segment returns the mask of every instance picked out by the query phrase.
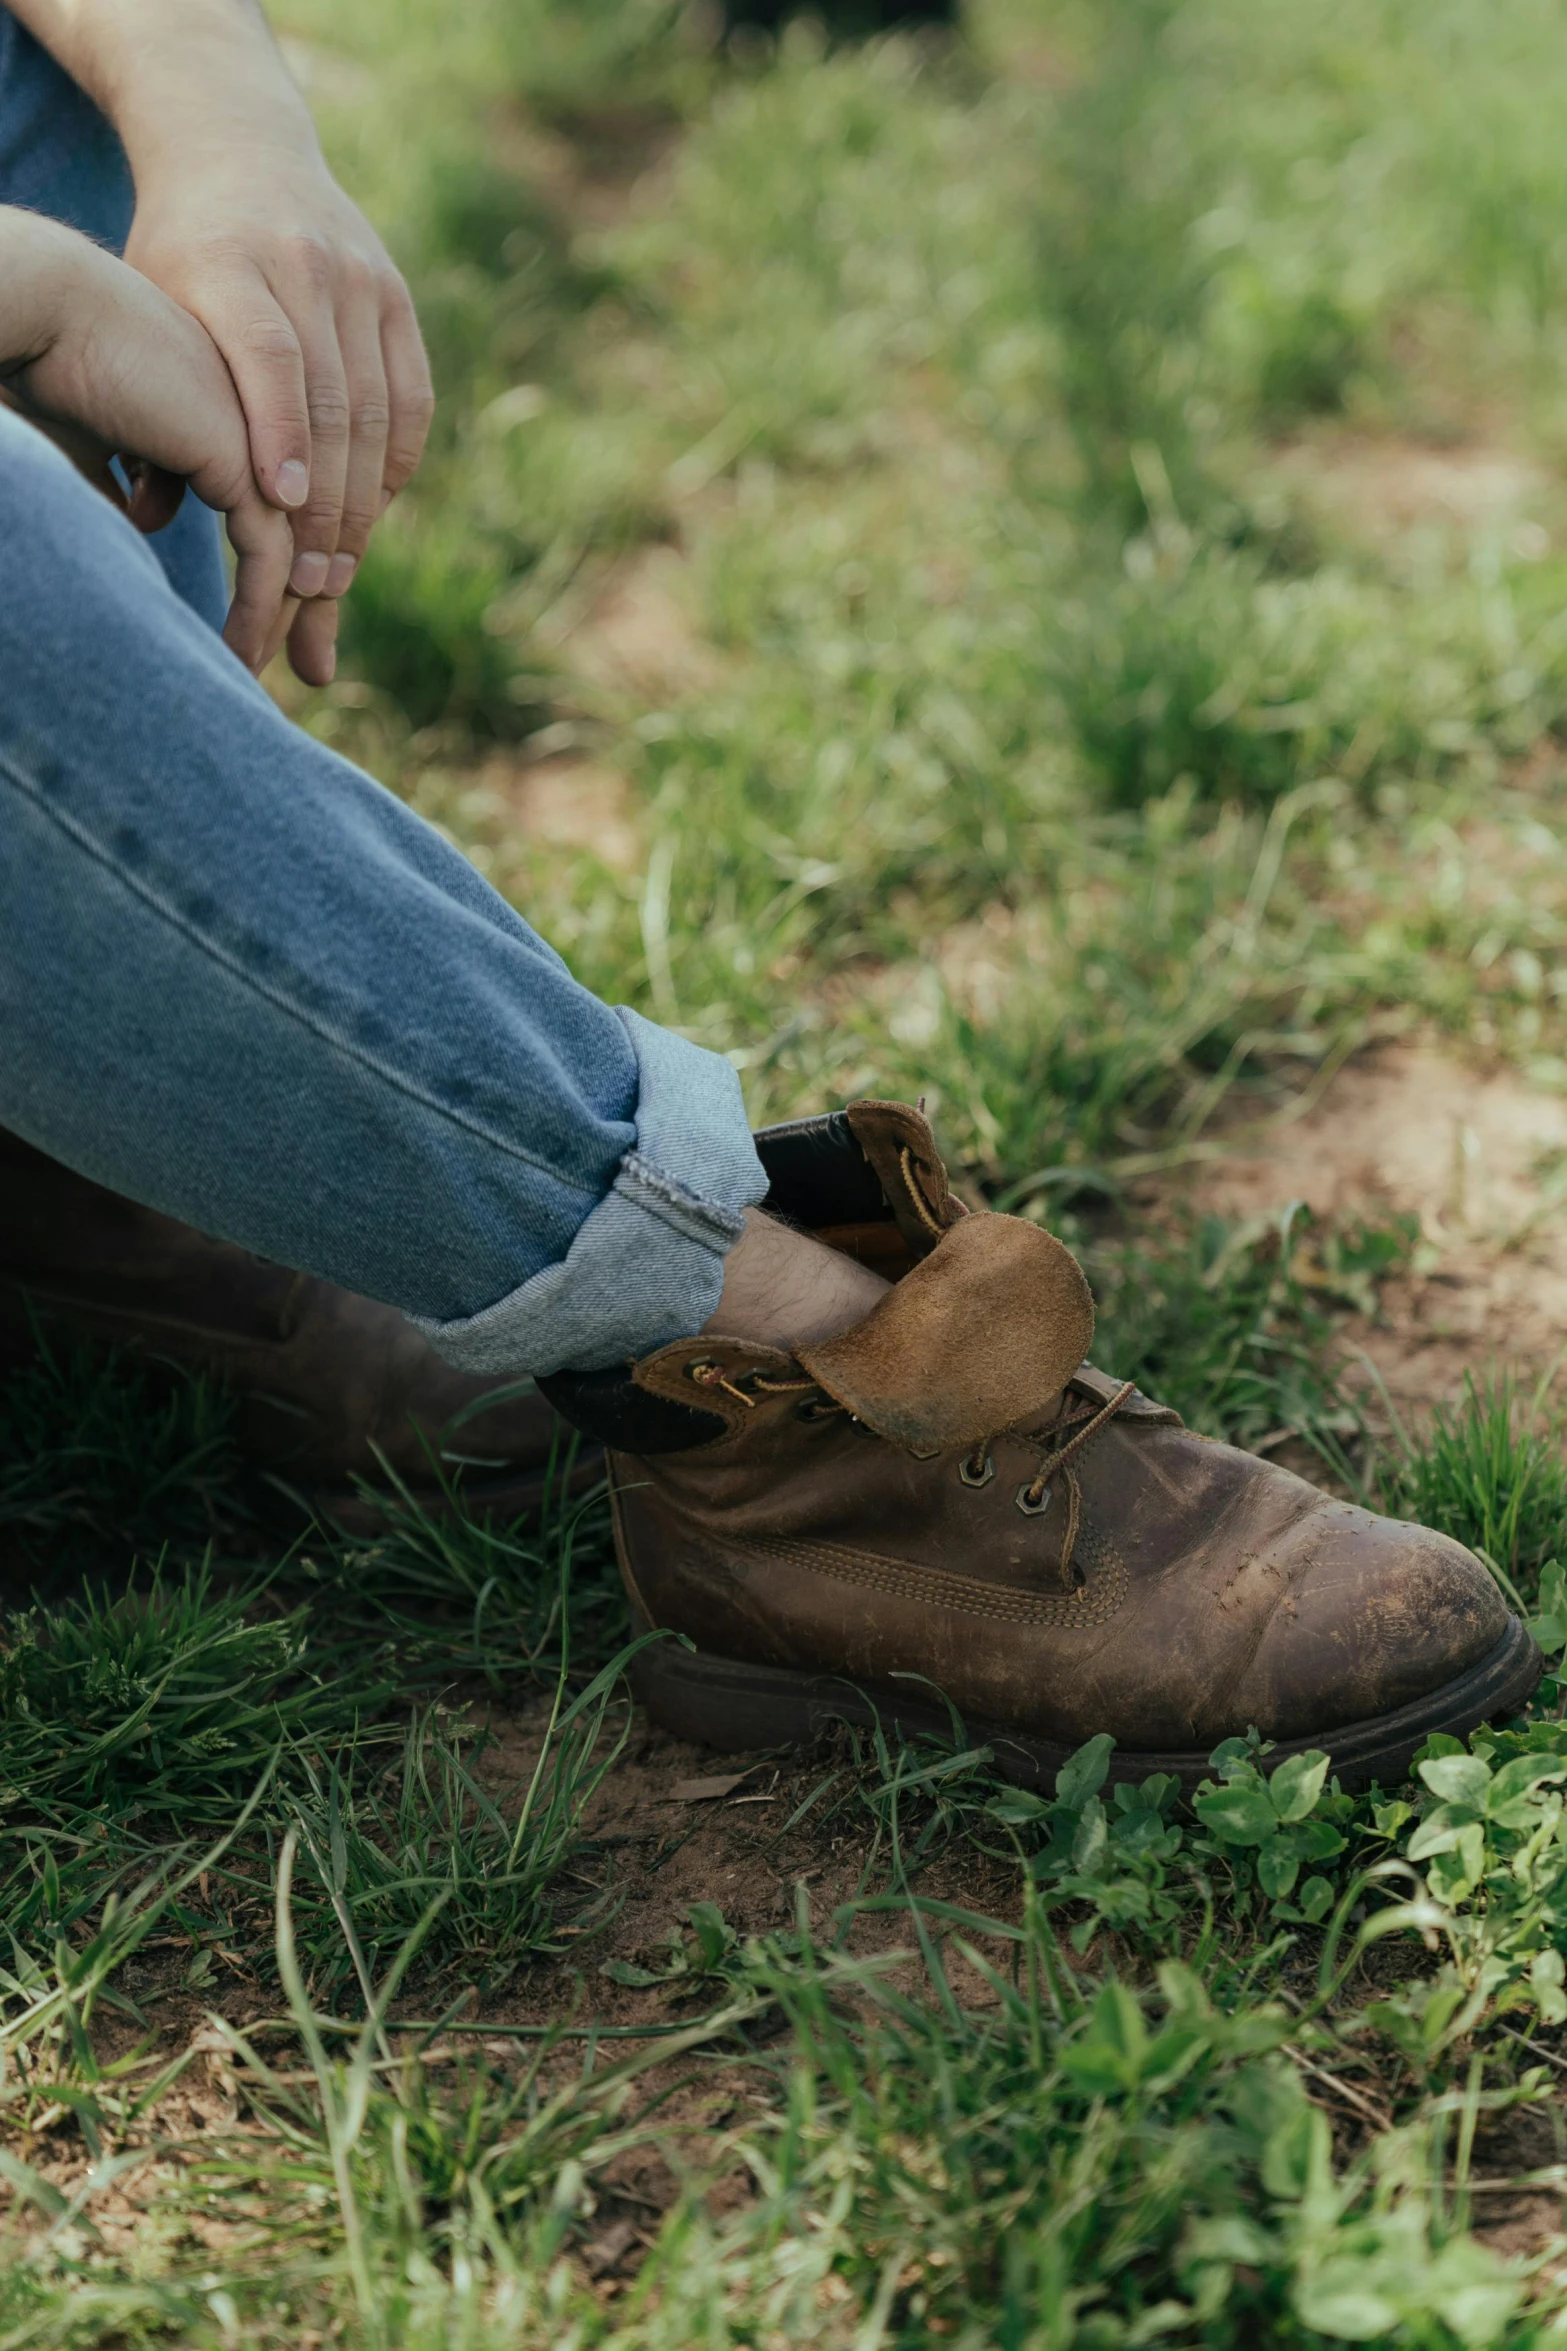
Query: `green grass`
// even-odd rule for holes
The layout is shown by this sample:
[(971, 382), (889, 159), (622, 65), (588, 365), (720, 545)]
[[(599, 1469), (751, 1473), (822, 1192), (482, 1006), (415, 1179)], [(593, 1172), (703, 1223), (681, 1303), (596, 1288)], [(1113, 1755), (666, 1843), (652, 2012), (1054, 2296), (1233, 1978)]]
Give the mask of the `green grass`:
[(574, 1501), (563, 1485), (577, 1458), (574, 1445), (562, 1449), (557, 1486), (538, 1515), (512, 1523), (474, 1515), (460, 1506), (461, 1483), (440, 1463), (437, 1489), (444, 1506), (436, 1509), (399, 1484), (376, 1490), (379, 1531), (365, 1539), (344, 1539), (318, 1527), (288, 1562), (289, 1587), (307, 1590), (315, 1605), (356, 1638), (376, 1645), (393, 1644), (404, 1675), (423, 1669), (441, 1678), (460, 1672), (496, 1688), (529, 1674), (550, 1676), (564, 1640), (575, 1663), (595, 1670), (621, 1647), (625, 1610), (601, 1491)]
[(1416, 1237), (1406, 1224), (1319, 1229), (1298, 1202), (1278, 1215), (1235, 1226), (1207, 1217), (1190, 1233), (1184, 1248), (1123, 1243), (1086, 1249), (1097, 1305), (1096, 1359), (1119, 1377), (1129, 1377), (1179, 1410), (1190, 1426), (1233, 1443), (1262, 1448), (1287, 1433), (1318, 1441), (1356, 1436), (1360, 1423), (1341, 1392), (1341, 1349), (1335, 1321), (1349, 1306), (1374, 1311), (1380, 1281), (1409, 1264)]
[[(953, 1142), (998, 1182), (1179, 1139), (1235, 1085), (1286, 1091), (1357, 1022), (1421, 1013), (1543, 1062), (1563, 1058), (1550, 971), (1561, 920), (1561, 851), (1509, 766), (1563, 711), (1560, 567), (1516, 528), (1553, 519), (1555, 493), (1475, 528), (1366, 536), (1320, 510), (1278, 453), (1324, 433), (1460, 438), (1505, 389), (1516, 444), (1552, 462), (1551, 285), (1524, 251), (1564, 203), (1537, 146), (1512, 150), (1527, 236), (1497, 265), (1495, 164), (1448, 84), (1469, 73), (1510, 138), (1520, 77), (1556, 88), (1554, 37), (1520, 0), (1479, 53), (1468, 7), (1403, 16), (1123, 5), (1109, 10), (979, 11), (969, 57), (890, 45), (823, 56), (798, 36), (771, 69), (714, 78), (669, 14), (623, 12), (627, 51), (592, 106), (566, 103), (504, 6), (468, 12), (463, 43), (296, 7), (294, 24), (378, 65), (338, 142), (414, 269), (448, 397), (439, 448), (368, 572), (347, 692), (309, 717), (451, 827), (601, 990), (634, 998), (734, 1055), (762, 1117), (873, 1085), (933, 1096)], [(530, 847), (461, 782), (470, 742), (535, 724), (549, 703), (631, 778), (647, 862), (627, 877), (583, 851)], [(611, 561), (668, 538), (684, 553), (694, 619), (723, 657), (712, 681), (659, 707), (573, 676), (570, 635)], [(587, 231), (510, 137), (476, 154), (462, 92), (482, 86), (498, 123), (528, 107), (584, 174), (639, 152), (649, 114), (687, 125), (655, 196)], [(1440, 846), (1481, 812), (1513, 847), (1492, 879), (1453, 874)], [(646, 97), (655, 15), (669, 45)]]
[(1430, 1428), (1394, 1458), (1384, 1480), (1389, 1504), (1402, 1515), (1439, 1526), (1490, 1558), (1529, 1599), (1539, 1593), (1542, 1572), (1553, 1561), (1567, 1561), (1567, 1461), (1559, 1410), (1552, 1405), (1548, 1380), (1525, 1395), (1511, 1375), (1502, 1371), (1478, 1382), (1470, 1375), (1460, 1407), (1436, 1409)]
[[(618, 1895), (583, 1818), (625, 1735), (594, 1499), (507, 1529), (402, 1505), (375, 1544), (313, 1542), (276, 1576), (197, 1562), (10, 1616), (2, 1644), (6, 1962), (0, 1959), (0, 2115), (14, 2238), (0, 2309), (16, 2343), (286, 2343), (323, 2329), (353, 2343), (640, 2346), (792, 2340), (1100, 2345), (1394, 2342), (1519, 2346), (1550, 2341), (1556, 2289), (1473, 2234), (1491, 2208), (1469, 2183), (1519, 2164), (1506, 2133), (1548, 2134), (1567, 1904), (1560, 1840), (1567, 1596), (1552, 1550), (1564, 1505), (1549, 1401), (1494, 1382), (1399, 1449), (1388, 1498), (1487, 1548), (1530, 1594), (1553, 1667), (1533, 1722), (1460, 1745), (1437, 1739), (1411, 1788), (1351, 1800), (1310, 1757), (1284, 1766), (1235, 1740), (1187, 1813), (1167, 1780), (1107, 1792), (1108, 1740), (1092, 1740), (1044, 1796), (998, 1784), (985, 1748), (852, 1739), (810, 1783), (785, 1827), (860, 1853), (858, 1885), (825, 1907), (800, 1886), (791, 1930), (745, 1936), (707, 1899), (649, 1966), (592, 1962)], [(1299, 1216), (1137, 1245), (1088, 1236), (1110, 1353), (1220, 1435), (1359, 1433), (1337, 1378), (1337, 1307), (1369, 1313), (1412, 1245), (1404, 1230), (1314, 1225)], [(467, 1681), (494, 1625), (491, 1685), (518, 1695), (546, 1680), (521, 1778), (502, 1796), (460, 1714), (406, 1711), (442, 1660)], [(623, 2167), (655, 2150), (675, 2170), (675, 2195), (615, 2296), (592, 2286), (594, 2248), (621, 2225)], [(465, 2020), (570, 1949), (555, 2011), (574, 2033)], [(213, 2062), (233, 2089), (232, 2122), (194, 2135), (175, 2120), (185, 2075)], [(593, 1983), (651, 1994), (652, 2021), (595, 2045)], [(132, 2253), (112, 2216), (120, 2177), (151, 2201)], [(236, 1959), (263, 2003), (264, 2026), (224, 2021)], [(198, 2041), (156, 2030), (171, 1995), (209, 2011)], [(123, 1412), (169, 1416), (122, 1364)]]
[[(304, 2065), (280, 2063), (270, 2038), (228, 2026), (216, 2034), (247, 2125), (202, 2146), (166, 2144), (156, 2259), (117, 2268), (73, 2224), (91, 2205), (92, 2179), (72, 2203), (39, 2165), (12, 2156), (7, 2183), (48, 2225), (7, 2273), (5, 2314), (21, 2341), (108, 2340), (128, 2322), (204, 2342), (211, 2324), (261, 2343), (324, 2324), (374, 2344), (458, 2338), (485, 2343), (745, 2344), (770, 2325), (784, 2341), (947, 2340), (1131, 2345), (1168, 2336), (1218, 2345), (1375, 2339), (1472, 2345), (1553, 2340), (1526, 2267), (1486, 2249), (1470, 2232), (1486, 2148), (1508, 2118), (1540, 2113), (1553, 2078), (1529, 2032), (1567, 2016), (1557, 1944), (1560, 1867), (1549, 1839), (1567, 1756), (1556, 1724), (1424, 1765), (1416, 1805), (1350, 1805), (1308, 1760), (1274, 1774), (1237, 1752), (1180, 1827), (1156, 1788), (1101, 1805), (1105, 1741), (1083, 1751), (1051, 1803), (985, 1787), (981, 1758), (966, 1765), (977, 1825), (1018, 1857), (1021, 1910), (996, 1919), (924, 1895), (895, 1858), (920, 1967), (849, 1949), (846, 1912), (818, 1927), (802, 1888), (794, 1931), (738, 1946), (715, 1929), (705, 1964), (715, 2005), (620, 2061), (549, 2051), (500, 2069), (486, 2051), (434, 2071), (386, 2044), (396, 1965), (347, 2037), (317, 2014), (297, 1944), (300, 1850), (288, 1839), (276, 1888), (277, 1971)], [(169, 2084), (169, 2068), (96, 2057), (91, 2008), (168, 1906), (145, 1889), (80, 1950), (11, 1980), (10, 2105), (31, 2146), (67, 2112), (107, 2179)], [(605, 2306), (563, 2257), (614, 2193), (615, 2159), (658, 2138), (670, 2064), (707, 2046), (750, 2076), (751, 2121), (691, 2152), (695, 2170), (623, 2299)], [(1448, 1950), (1436, 1972), (1368, 1987), (1366, 1964), (1417, 1927)], [(1327, 1932), (1302, 1942), (1279, 1854), (1292, 1840), (1330, 1873), (1299, 1894)], [(1383, 2126), (1339, 2145), (1320, 2087), (1337, 2075)], [(699, 2190), (712, 2163), (748, 2173), (752, 2191), (714, 2216)], [(1412, 1905), (1382, 1859), (1393, 1846), (1428, 1862)], [(1479, 2058), (1473, 2028), (1499, 2009), (1522, 2022)], [(226, 2257), (215, 2286), (201, 2232), (226, 2221)]]
[[(429, 1643), (405, 1666), (389, 1642), (374, 1650), (323, 1626), (320, 1606), (279, 1612), (255, 1583), (222, 1593), (201, 1568), (116, 1596), (34, 1606), (5, 1620), (0, 1658), (0, 1871), (12, 1947), (45, 1954), (132, 1874), (165, 1872), (194, 1839), (221, 1837), (249, 1805), (247, 1836), (215, 1868), (201, 1904), (180, 1908), (198, 1984), (212, 1973), (202, 1948), (246, 1937), (245, 1915), (271, 1898), (278, 1838), (293, 1830), (309, 1863), (299, 1901), (299, 1934), (322, 1998), (398, 1949), (424, 1920), (424, 1972), (461, 1970), (467, 1982), (502, 1984), (526, 1958), (549, 1948), (557, 1919), (556, 1880), (581, 1864), (581, 1817), (624, 1740), (620, 1649), (595, 1673), (568, 1680), (569, 1650), (557, 1630), (551, 1641), (554, 1701), (544, 1706), (527, 1783), (505, 1811), (481, 1775), (486, 1742), (456, 1711), (428, 1706), (408, 1719)], [(582, 1913), (598, 1890), (587, 1879), (567, 1906)]]
[(109, 1376), (89, 1353), (53, 1342), (41, 1346), (35, 1362), (6, 1380), (0, 1392), (0, 1536), (8, 1551), (35, 1562), (47, 1552), (57, 1567), (91, 1554), (104, 1540), (189, 1545), (203, 1542), (235, 1501), (238, 1461), (233, 1442), (234, 1403), (212, 1383), (171, 1375), (160, 1365), (129, 1359), (113, 1364)]
[(351, 1738), (361, 1710), (372, 1716), (387, 1697), (386, 1685), (350, 1669), (344, 1654), (311, 1643), (302, 1611), (278, 1616), (214, 1590), (207, 1572), (197, 1569), (107, 1598), (91, 1590), (85, 1598), (21, 1611), (9, 1620), (0, 1684), (7, 1819), (58, 1803), (165, 1824), (173, 1816), (202, 1824), (227, 1816), (281, 1742), (311, 1746)]
[[(1162, 1780), (1107, 1794), (1102, 1740), (1039, 1794), (1004, 1787), (970, 1742), (830, 1744), (798, 1781), (787, 1827), (850, 1891), (797, 1887), (792, 1924), (751, 1936), (716, 1883), (633, 1960), (604, 1956), (627, 1877), (588, 1809), (620, 1750), (625, 1626), (600, 1499), (506, 1526), (395, 1496), (376, 1537), (273, 1539), (238, 1468), (225, 1399), (164, 1373), (55, 1357), (0, 1392), (0, 1527), (12, 1580), (0, 1633), (0, 2347), (471, 2346), (473, 2351), (1069, 2351), (1540, 2348), (1567, 2340), (1555, 2260), (1493, 2235), (1525, 2176), (1561, 2188), (1567, 1481), (1554, 1393), (1483, 1364), (1456, 1405), (1392, 1433), (1345, 1354), (1418, 1244), (1404, 1224), (1128, 1216), (1144, 1180), (1218, 1152), (1225, 1122), (1298, 1108), (1360, 1041), (1432, 1025), (1555, 1091), (1567, 1082), (1563, 560), (1567, 19), (1559, 1), (975, 0), (959, 42), (824, 43), (809, 27), (725, 58), (677, 0), (285, 0), (332, 153), (411, 273), (442, 394), (428, 466), (385, 524), (346, 611), (344, 679), (297, 714), (444, 826), (593, 984), (731, 1055), (758, 1121), (871, 1093), (926, 1095), (970, 1186), (1080, 1245), (1100, 1298), (1100, 1359), (1232, 1442), (1312, 1445), (1328, 1473), (1483, 1550), (1530, 1614), (1550, 1669), (1526, 1721), (1432, 1748), (1408, 1787), (1349, 1799), (1320, 1767), (1231, 1741), (1189, 1811)], [(508, 796), (515, 767), (566, 750), (622, 779), (630, 863), (528, 834)], [(654, 554), (700, 653), (635, 679), (581, 659), (600, 599)], [(1411, 459), (1462, 471), (1475, 449), (1514, 468), (1511, 502), (1399, 505)]]

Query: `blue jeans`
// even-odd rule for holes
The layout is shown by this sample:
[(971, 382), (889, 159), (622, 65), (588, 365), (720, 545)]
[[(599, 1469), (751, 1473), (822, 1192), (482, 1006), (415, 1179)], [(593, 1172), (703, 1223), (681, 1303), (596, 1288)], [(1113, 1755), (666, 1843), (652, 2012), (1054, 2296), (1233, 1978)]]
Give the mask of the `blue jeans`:
[[(143, 540), (31, 425), (0, 410), (0, 1123), (89, 1177), (209, 1232), (401, 1307), (459, 1367), (498, 1376), (606, 1366), (696, 1331), (718, 1303), (724, 1255), (767, 1186), (728, 1062), (595, 997), (455, 850), (391, 794), (288, 722), (213, 633), (222, 597), (211, 518), (196, 507), (153, 541)], [(101, 118), (0, 9), (0, 201), (29, 201), (115, 243), (129, 216), (123, 158)]]

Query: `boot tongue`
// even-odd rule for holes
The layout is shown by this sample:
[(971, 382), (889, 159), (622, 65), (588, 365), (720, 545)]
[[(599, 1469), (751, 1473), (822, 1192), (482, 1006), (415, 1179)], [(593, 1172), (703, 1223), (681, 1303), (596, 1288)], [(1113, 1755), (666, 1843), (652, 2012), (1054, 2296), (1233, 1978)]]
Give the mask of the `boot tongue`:
[(928, 1255), (945, 1232), (966, 1214), (963, 1204), (953, 1197), (932, 1129), (922, 1112), (906, 1104), (866, 1098), (849, 1103), (845, 1116), (852, 1133), (873, 1170), (905, 1241), (918, 1259)]
[(1061, 1242), (1033, 1225), (1010, 1217), (980, 1212), (955, 1223), (904, 1279), (889, 1290), (862, 1324), (796, 1356), (803, 1369), (832, 1397), (880, 1435), (913, 1451), (949, 1450), (1042, 1416), (1086, 1356), (1093, 1331), (1092, 1297), (1080, 1266)]

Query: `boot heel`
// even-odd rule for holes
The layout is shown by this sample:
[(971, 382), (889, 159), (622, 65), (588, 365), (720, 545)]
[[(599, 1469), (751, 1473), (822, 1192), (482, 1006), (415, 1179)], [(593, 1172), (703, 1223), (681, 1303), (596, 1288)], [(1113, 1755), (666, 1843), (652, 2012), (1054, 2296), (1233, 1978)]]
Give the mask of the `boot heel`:
[(628, 1676), (635, 1698), (657, 1726), (684, 1741), (732, 1753), (810, 1742), (834, 1720), (862, 1724), (872, 1720), (872, 1709), (863, 1695), (848, 1682), (803, 1672), (711, 1658), (688, 1650), (672, 1638), (645, 1649), (632, 1663)]

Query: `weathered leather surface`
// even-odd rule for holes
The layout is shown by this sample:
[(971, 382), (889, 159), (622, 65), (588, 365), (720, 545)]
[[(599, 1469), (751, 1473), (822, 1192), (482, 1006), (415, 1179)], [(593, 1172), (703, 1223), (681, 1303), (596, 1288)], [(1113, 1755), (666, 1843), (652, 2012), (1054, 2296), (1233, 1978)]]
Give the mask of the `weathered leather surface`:
[[(1508, 1614), (1487, 1570), (1452, 1540), (1333, 1500), (1275, 1464), (1185, 1431), (1174, 1413), (1135, 1393), (1074, 1460), (1082, 1501), (1072, 1574), (1062, 1572), (1068, 1507), (1059, 1483), (1039, 1516), (1017, 1508), (1043, 1457), (1029, 1433), (1056, 1412), (1052, 1381), (1092, 1408), (1109, 1403), (1120, 1387), (1066, 1345), (1082, 1276), (1060, 1243), (1006, 1218), (958, 1217), (924, 1121), (901, 1105), (852, 1105), (847, 1118), (894, 1205), (916, 1265), (860, 1327), (805, 1360), (713, 1335), (662, 1350), (633, 1370), (644, 1391), (718, 1415), (724, 1432), (688, 1453), (610, 1456), (625, 1578), (650, 1621), (679, 1631), (712, 1656), (840, 1674), (872, 1684), (923, 1676), (971, 1715), (1068, 1745), (1107, 1730), (1127, 1749), (1203, 1750), (1252, 1726), (1271, 1738), (1312, 1738), (1412, 1703), (1464, 1673), (1503, 1637)], [(986, 1448), (995, 1474), (976, 1486), (971, 1436), (1004, 1426)], [(853, 1410), (823, 1410), (822, 1389)]]
[(875, 1171), (902, 1234), (916, 1257), (930, 1253), (941, 1233), (965, 1214), (964, 1204), (955, 1198), (930, 1125), (922, 1112), (906, 1104), (866, 1098), (849, 1105), (845, 1115), (854, 1137)]
[(1056, 1237), (1019, 1219), (983, 1213), (965, 1218), (946, 1232), (938, 1246), (883, 1295), (868, 1318), (853, 1330), (800, 1352), (801, 1368), (877, 1433), (906, 1448), (958, 1447), (1042, 1414), (1088, 1351), (1094, 1322), (1091, 1292), (1077, 1261)]
[[(827, 1670), (878, 1683), (906, 1673), (927, 1677), (966, 1711), (1070, 1744), (1105, 1729), (1130, 1748), (1201, 1748), (1253, 1725), (1270, 1737), (1306, 1737), (1397, 1708), (1462, 1673), (1502, 1637), (1507, 1613), (1486, 1570), (1455, 1542), (1330, 1499), (1281, 1468), (1158, 1420), (1115, 1419), (1081, 1456), (1080, 1590), (1065, 1589), (1059, 1567), (1065, 1510), (1058, 1495), (1040, 1518), (1019, 1513), (1015, 1496), (1037, 1467), (1039, 1451), (1011, 1435), (992, 1444), (996, 1475), (980, 1489), (961, 1482), (957, 1449), (923, 1462), (840, 1415), (804, 1422), (789, 1399), (763, 1396), (749, 1408), (731, 1403), (729, 1436), (690, 1455), (613, 1456), (628, 1576), (652, 1618), (716, 1655)], [(754, 1352), (705, 1344), (738, 1377), (755, 1368)]]

